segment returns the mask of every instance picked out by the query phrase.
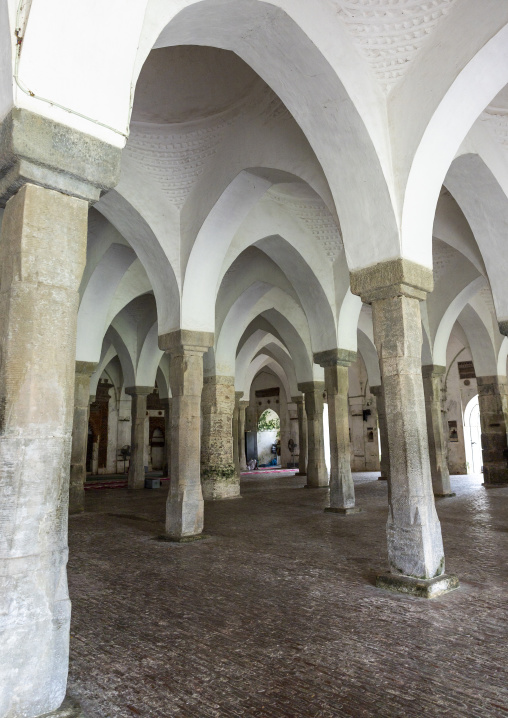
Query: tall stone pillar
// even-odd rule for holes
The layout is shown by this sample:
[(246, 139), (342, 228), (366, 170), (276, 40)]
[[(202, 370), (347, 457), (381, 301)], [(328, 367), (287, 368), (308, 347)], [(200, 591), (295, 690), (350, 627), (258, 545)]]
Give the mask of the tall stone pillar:
[(297, 408), (298, 428), (298, 438), (299, 457), (298, 472), (294, 476), (306, 476), (307, 472), (307, 418), (305, 410), (304, 400), (304, 396), (292, 396), (292, 402), (296, 404)]
[(75, 363), (78, 290), (86, 260), (87, 223), (89, 202), (97, 201), (101, 192), (117, 183), (121, 150), (23, 109), (13, 109), (0, 124), (0, 206), (5, 206), (0, 238), (0, 525), (0, 643), (0, 715), (34, 717), (57, 710), (65, 697), (68, 663), (70, 612), (66, 574), (67, 552), (67, 528)]
[(376, 399), (376, 405), (380, 438), (381, 448), (381, 456), (380, 465), (381, 475), (378, 480), (389, 480), (390, 472), (390, 467), (389, 448), (387, 422), (382, 385), (370, 387), (370, 392)]
[(235, 392), (235, 400), (233, 412), (232, 430), (233, 442), (233, 461), (238, 481), (240, 480), (240, 472), (239, 439), (240, 409), (240, 402), (244, 392)]
[(239, 401), (239, 455), (240, 471), (247, 471), (245, 436), (246, 426), (246, 411), (249, 406), (249, 401)]
[(134, 386), (125, 388), (125, 393), (131, 396), (132, 400), (131, 411), (131, 450), (128, 475), (128, 488), (132, 490), (144, 489), (145, 485), (145, 428), (147, 413), (147, 396), (153, 392), (153, 387)]
[(508, 392), (506, 379), (496, 376), (477, 377), (479, 400), (484, 483), (486, 486), (500, 484), (508, 484), (507, 458), (508, 454), (507, 435), (508, 407)]
[(422, 331), (421, 327), (420, 302), (433, 287), (432, 270), (405, 260), (394, 260), (366, 268), (351, 274), (351, 290), (372, 305), (375, 342), (379, 357), (386, 411), (390, 457), (390, 492), (387, 531), (390, 574), (378, 577), (377, 585), (404, 592), (430, 597), (458, 587), (457, 577), (444, 576), (445, 560), (440, 526), (435, 507), (430, 468), (421, 365)]
[(297, 384), (299, 391), (304, 392), (305, 402), (305, 408), (307, 419), (308, 450), (307, 473), (307, 488), (318, 488), (328, 486), (328, 475), (325, 462), (323, 428), (323, 395), (325, 387), (324, 382), (314, 381)]
[(434, 496), (440, 497), (448, 497), (456, 495), (451, 491), (449, 472), (447, 462), (442, 416), (442, 403), (441, 399), (442, 377), (446, 371), (446, 367), (435, 365), (424, 365), (422, 370), (428, 437), (429, 447), (429, 455)]
[(233, 458), (233, 445), (232, 420), (235, 403), (234, 377), (220, 376), (209, 376), (204, 379), (201, 407), (202, 415), (201, 460), (201, 474), (203, 495), (205, 500), (212, 500), (238, 497), (240, 493), (239, 477), (235, 470)]
[(171, 477), (166, 516), (166, 533), (169, 538), (176, 541), (187, 541), (202, 537), (204, 515), (200, 471), (200, 441), (201, 399), (203, 387), (203, 355), (213, 343), (213, 334), (186, 330), (178, 330), (159, 337), (159, 347), (170, 354), (170, 384), (172, 393), (171, 462)]
[(160, 399), (164, 410), (165, 426), (165, 435), (164, 456), (163, 473), (165, 477), (170, 476), (171, 458), (171, 433), (172, 411), (172, 398)]
[(75, 367), (76, 329), (79, 285), (86, 260), (87, 202), (27, 183), (6, 204), (1, 231), (0, 248), (0, 457), (0, 605), (2, 650), (0, 654), (0, 715), (35, 716), (58, 707), (64, 698), (67, 673), (70, 611), (66, 575), (67, 551), (67, 523)]
[(356, 352), (340, 349), (335, 349), (315, 354), (314, 361), (325, 369), (325, 388), (327, 393), (330, 443), (330, 506), (326, 511), (344, 514), (357, 513), (361, 510), (355, 506), (355, 496), (354, 485), (351, 473), (350, 440), (349, 442), (348, 368), (356, 359)]
[(70, 473), (69, 500), (69, 514), (81, 513), (84, 509), (84, 486), (86, 479), (86, 460), (88, 436), (90, 379), (97, 365), (91, 362), (75, 361), (74, 405)]

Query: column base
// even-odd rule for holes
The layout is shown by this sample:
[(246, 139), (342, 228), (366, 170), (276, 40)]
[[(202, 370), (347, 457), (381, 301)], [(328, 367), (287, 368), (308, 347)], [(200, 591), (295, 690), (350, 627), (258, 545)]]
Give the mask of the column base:
[(320, 489), (329, 488), (329, 484), (317, 485), (311, 485), (307, 484), (302, 488), (309, 489)]
[(388, 481), (388, 477), (387, 477), (382, 476), (378, 477), (378, 480), (384, 481)]
[(508, 481), (504, 481), (502, 482), (492, 483), (488, 483), (486, 482), (482, 483), (482, 486), (488, 489), (489, 488), (496, 488), (507, 487), (508, 485)]
[(203, 540), (210, 538), (210, 536), (205, 534), (196, 534), (198, 535), (184, 536), (178, 537), (166, 535), (161, 535), (154, 538), (154, 540), (164, 542), (187, 543), (191, 543), (196, 541)]
[(236, 498), (240, 498), (240, 477), (234, 477), (234, 480), (224, 481), (225, 480), (208, 479), (202, 480), (202, 485), (203, 497), (205, 501), (212, 501)]
[(383, 574), (376, 577), (376, 586), (385, 589), (396, 592), (423, 598), (434, 598), (459, 588), (459, 582), (458, 577), (452, 574), (446, 574), (430, 579), (421, 579), (408, 576), (391, 574)]
[(297, 472), (295, 475), (295, 477), (303, 476), (307, 476), (306, 472)]
[(452, 497), (456, 496), (456, 493), (452, 492), (448, 493), (434, 493), (434, 496), (437, 498), (441, 498)]
[(324, 512), (341, 514), (342, 515), (357, 514), (363, 511), (358, 507), (351, 507), (347, 508), (343, 507), (328, 507), (324, 509)]
[(76, 700), (68, 696), (67, 696), (58, 710), (48, 713), (42, 715), (38, 718), (86, 718), (84, 713), (83, 713), (79, 704)]
[(238, 493), (239, 494), (222, 496), (205, 497), (204, 500), (207, 504), (209, 502), (224, 501), (229, 500), (242, 499), (243, 497), (242, 495)]

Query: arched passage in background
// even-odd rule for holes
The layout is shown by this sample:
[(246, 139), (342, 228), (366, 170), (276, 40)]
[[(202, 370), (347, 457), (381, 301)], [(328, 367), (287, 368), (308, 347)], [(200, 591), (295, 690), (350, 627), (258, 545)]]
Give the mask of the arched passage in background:
[(479, 403), (478, 394), (468, 402), (464, 412), (464, 439), (468, 474), (478, 474), (482, 473), (483, 464), (482, 455), (481, 433)]
[(277, 452), (277, 445), (280, 441), (280, 428), (281, 424), (279, 416), (275, 410), (268, 408), (263, 412), (259, 418), (257, 426), (257, 440), (258, 462), (258, 467), (279, 466), (279, 456)]

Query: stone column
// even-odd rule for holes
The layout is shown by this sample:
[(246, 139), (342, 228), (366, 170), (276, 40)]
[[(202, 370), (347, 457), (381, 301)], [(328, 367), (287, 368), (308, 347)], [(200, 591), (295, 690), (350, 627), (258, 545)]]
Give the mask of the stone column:
[(297, 405), (298, 430), (299, 458), (299, 468), (297, 474), (294, 476), (306, 476), (307, 472), (307, 418), (305, 410), (304, 400), (304, 396), (294, 396), (291, 401)]
[(84, 509), (84, 486), (86, 479), (86, 461), (88, 434), (89, 410), (89, 393), (91, 376), (95, 370), (97, 364), (89, 362), (77, 361), (75, 362), (74, 405), (70, 473), (69, 502), (69, 514), (81, 513)]
[(131, 396), (132, 400), (131, 411), (131, 449), (128, 476), (128, 488), (132, 490), (144, 489), (145, 485), (145, 429), (147, 408), (147, 395), (153, 392), (153, 387), (134, 386), (125, 388), (125, 393)]
[(177, 541), (189, 541), (202, 538), (204, 515), (204, 506), (200, 473), (200, 441), (201, 399), (203, 387), (203, 355), (213, 343), (213, 334), (186, 330), (178, 330), (159, 337), (159, 347), (170, 354), (170, 369), (169, 376), (172, 395), (171, 458), (171, 477), (166, 516), (166, 534), (169, 539)]
[(507, 458), (508, 454), (507, 435), (508, 401), (506, 379), (497, 376), (477, 377), (480, 415), (484, 486), (506, 484), (508, 480)]
[(351, 290), (372, 305), (375, 342), (379, 357), (386, 411), (390, 460), (390, 489), (387, 531), (390, 574), (378, 577), (377, 585), (399, 591), (430, 597), (458, 587), (457, 577), (444, 576), (445, 560), (440, 526), (435, 507), (430, 468), (421, 365), (422, 331), (421, 327), (420, 302), (433, 287), (432, 270), (405, 260), (394, 260), (366, 268), (351, 274)]
[(235, 403), (234, 377), (222, 376), (208, 376), (204, 380), (201, 405), (202, 417), (201, 460), (201, 475), (203, 496), (205, 500), (212, 500), (238, 497), (240, 493), (239, 477), (235, 470), (233, 455), (232, 419)]
[(314, 354), (314, 362), (325, 368), (325, 388), (327, 393), (330, 443), (330, 506), (326, 511), (344, 514), (357, 513), (361, 510), (355, 507), (355, 493), (351, 470), (350, 444), (349, 439), (348, 368), (356, 359), (356, 352), (340, 349), (331, 350)]
[(239, 401), (239, 453), (240, 471), (246, 471), (247, 469), (245, 441), (246, 411), (249, 406), (249, 401)]
[(429, 455), (434, 496), (440, 497), (448, 497), (456, 495), (451, 491), (449, 472), (447, 461), (443, 427), (441, 394), (442, 388), (442, 377), (446, 371), (446, 366), (430, 365), (422, 366), (422, 370), (429, 448)]
[(240, 472), (239, 439), (240, 404), (240, 401), (243, 396), (243, 392), (235, 392), (235, 402), (233, 412), (232, 430), (233, 442), (233, 461), (236, 474), (238, 477), (238, 482), (240, 479)]
[(171, 444), (172, 400), (170, 397), (165, 399), (161, 399), (161, 403), (164, 409), (165, 427), (165, 435), (164, 456), (165, 456), (163, 468), (163, 473), (165, 477), (170, 477), (171, 457)]
[(370, 392), (376, 399), (376, 405), (380, 438), (381, 448), (381, 456), (380, 465), (381, 475), (378, 480), (389, 480), (390, 472), (389, 448), (387, 422), (383, 392), (381, 384), (378, 386), (370, 387)]
[(2, 650), (0, 654), (0, 716), (35, 716), (54, 710), (64, 700), (68, 665), (70, 610), (66, 575), (67, 553), (67, 525), (74, 387), (78, 290), (86, 259), (88, 202), (27, 183), (6, 203), (0, 237), (0, 462), (0, 605)]
[(323, 424), (323, 395), (325, 387), (324, 382), (314, 381), (298, 384), (298, 390), (304, 393), (305, 401), (305, 408), (307, 419), (308, 450), (307, 473), (307, 488), (318, 488), (328, 486), (328, 477), (324, 453)]

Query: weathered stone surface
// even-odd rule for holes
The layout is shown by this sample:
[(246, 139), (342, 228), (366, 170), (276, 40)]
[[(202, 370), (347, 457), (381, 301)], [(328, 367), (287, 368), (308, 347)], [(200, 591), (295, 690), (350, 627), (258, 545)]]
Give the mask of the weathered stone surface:
[(440, 497), (453, 496), (450, 486), (450, 480), (446, 454), (442, 416), (442, 404), (441, 397), (442, 389), (441, 380), (446, 371), (446, 366), (427, 365), (422, 367), (422, 372), (425, 402), (428, 438), (430, 467), (434, 494)]
[(245, 432), (246, 430), (246, 412), (249, 406), (249, 401), (239, 401), (239, 426), (238, 430), (239, 436), (239, 457), (240, 471), (244, 471), (247, 469), (246, 454)]
[(401, 575), (400, 577), (391, 573), (376, 576), (376, 586), (395, 592), (411, 595), (422, 598), (434, 598), (459, 588), (459, 581), (456, 575), (448, 574), (443, 574), (435, 578), (424, 580)]
[(298, 428), (299, 460), (297, 476), (306, 476), (307, 472), (307, 439), (308, 431), (304, 400), (304, 396), (292, 396), (292, 402), (296, 404), (297, 408)]
[(166, 533), (173, 538), (179, 538), (201, 534), (203, 529), (204, 507), (200, 473), (200, 444), (201, 398), (203, 387), (203, 354), (213, 343), (213, 334), (183, 330), (179, 330), (159, 337), (159, 345), (170, 353), (170, 383), (172, 394), (171, 457), (171, 483), (167, 502)]
[(0, 126), (0, 202), (1, 206), (26, 183), (42, 186), (89, 201), (98, 201), (102, 192), (116, 185), (120, 174), (121, 149), (22, 108), (14, 108), (4, 119)]
[(348, 366), (356, 360), (356, 352), (339, 349), (314, 355), (314, 361), (324, 367), (325, 373), (325, 387), (327, 395), (330, 444), (330, 509), (339, 509), (341, 513), (351, 513), (345, 509), (353, 509), (355, 505), (355, 494), (351, 471), (349, 431), (349, 417), (348, 394), (349, 381), (348, 376)]
[(308, 453), (307, 470), (307, 488), (318, 488), (328, 486), (328, 475), (325, 462), (324, 451), (323, 426), (323, 395), (325, 387), (324, 382), (319, 382), (315, 381), (298, 384), (299, 391), (303, 392), (305, 397), (305, 408), (307, 419)]
[(37, 718), (86, 718), (78, 702), (69, 696), (65, 698), (65, 699), (59, 709), (43, 715)]
[(387, 424), (384, 399), (382, 385), (377, 386), (371, 386), (370, 391), (373, 396), (375, 396), (381, 446), (381, 454), (380, 465), (381, 473), (380, 480), (389, 480), (390, 472), (389, 445), (388, 439)]
[(370, 303), (376, 299), (388, 298), (397, 295), (417, 298), (421, 300), (425, 299), (427, 293), (433, 290), (433, 270), (403, 258), (400, 258), (376, 264), (350, 273), (351, 292), (362, 297), (364, 302)]
[(69, 514), (79, 513), (84, 510), (84, 486), (86, 479), (86, 459), (88, 435), (88, 427), (90, 403), (89, 399), (90, 379), (97, 365), (91, 362), (77, 361), (75, 375), (74, 404), (70, 474), (69, 503)]
[(239, 438), (240, 412), (240, 402), (243, 396), (243, 392), (235, 392), (235, 402), (233, 412), (232, 426), (233, 444), (233, 462), (238, 482), (239, 484), (240, 476), (240, 461)]
[(478, 394), (480, 414), (483, 467), (483, 473), (485, 485), (508, 484), (508, 468), (507, 464), (508, 448), (507, 436), (508, 418), (508, 387), (505, 379), (495, 376), (477, 377)]
[(344, 508), (346, 507), (332, 507), (332, 506), (324, 509), (325, 512), (330, 513), (335, 513), (345, 515), (361, 513), (363, 510), (356, 506)]
[(165, 457), (163, 471), (164, 476), (170, 476), (171, 458), (171, 432), (172, 410), (172, 401), (171, 397), (166, 399), (161, 399), (161, 403), (164, 409), (165, 427), (165, 443), (164, 447)]
[(201, 404), (202, 418), (201, 453), (201, 477), (204, 500), (213, 500), (237, 497), (240, 493), (239, 476), (235, 468), (233, 452), (233, 430), (232, 426), (235, 401), (234, 377), (218, 376), (208, 376), (204, 380)]
[(131, 453), (129, 462), (128, 483), (129, 490), (139, 490), (145, 488), (145, 466), (144, 462), (145, 430), (147, 402), (147, 396), (152, 393), (154, 387), (146, 387), (137, 386), (125, 388), (125, 393), (132, 397), (131, 420)]
[(159, 335), (159, 348), (163, 351), (167, 351), (170, 355), (174, 352), (178, 353), (182, 351), (182, 347), (193, 347), (192, 351), (204, 354), (213, 345), (214, 339), (213, 333), (205, 332), (200, 332), (180, 329), (163, 335)]
[(390, 481), (389, 514), (387, 526), (389, 562), (391, 573), (427, 579), (444, 573), (444, 553), (440, 525), (435, 508), (430, 469), (421, 366), (422, 333), (419, 298), (399, 294), (400, 289), (398, 285), (392, 289), (394, 296), (373, 301), (373, 318), (375, 343), (379, 355), (386, 414), (390, 417), (388, 424), (388, 435), (390, 458)]
[(78, 289), (85, 263), (88, 203), (35, 185), (26, 185), (7, 202), (1, 229), (0, 254), (0, 522), (2, 528), (0, 539), (0, 633), (3, 649), (0, 653), (0, 715), (30, 718), (58, 708), (65, 695), (67, 672), (70, 612), (66, 575), (67, 551), (67, 527), (73, 407)]

